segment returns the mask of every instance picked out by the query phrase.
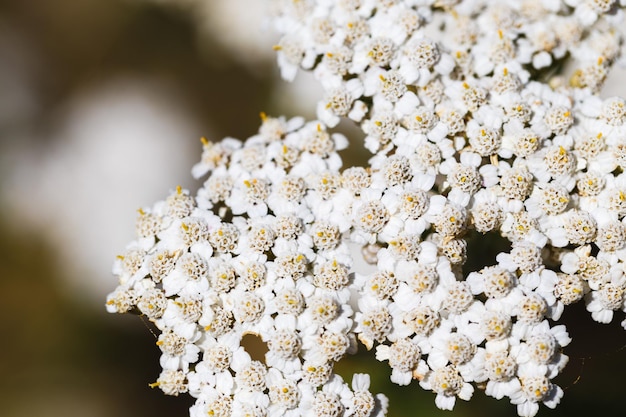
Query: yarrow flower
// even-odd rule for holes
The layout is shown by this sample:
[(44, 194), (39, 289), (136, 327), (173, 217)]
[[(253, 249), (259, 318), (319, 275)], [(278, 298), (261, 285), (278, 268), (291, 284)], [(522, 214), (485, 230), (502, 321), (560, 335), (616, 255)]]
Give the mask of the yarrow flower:
[[(360, 348), (375, 349), (377, 360), (389, 363), (391, 382), (405, 386), (416, 380), (421, 388), (434, 392), (437, 407), (452, 410), (458, 398), (469, 401), (476, 388), (497, 399), (508, 398), (520, 416), (535, 416), (541, 403), (554, 409), (564, 393), (553, 381), (568, 362), (562, 349), (571, 342), (564, 325), (555, 324), (566, 307), (583, 299), (593, 319), (606, 324), (626, 309), (625, 248), (626, 185), (625, 100), (616, 97), (602, 100), (596, 95), (620, 52), (621, 1), (530, 2), (523, 7), (487, 1), (274, 1), (272, 20), (282, 37), (275, 48), (282, 76), (291, 81), (299, 70), (312, 71), (324, 92), (314, 121), (262, 115), (259, 131), (245, 141), (229, 138), (214, 143), (203, 138), (201, 160), (192, 168), (193, 177), (205, 179), (196, 196), (178, 186), (162, 201), (139, 210), (137, 237), (113, 263), (118, 286), (105, 301), (108, 312), (144, 314), (157, 327), (162, 371), (153, 385), (169, 395), (189, 394), (196, 399), (189, 415), (332, 415), (381, 416), (387, 413), (387, 398), (369, 392), (369, 375), (356, 374), (350, 385), (334, 372), (334, 365)], [(340, 152), (348, 146), (348, 138), (332, 129), (344, 119), (353, 120), (363, 133), (363, 146), (374, 155), (360, 166), (344, 167)], [(467, 270), (484, 239), (507, 240), (494, 259), (480, 259), (481, 270)], [(251, 359), (244, 340), (252, 335), (268, 348), (263, 360)], [(547, 70), (556, 60), (574, 69), (569, 84)], [(362, 261), (373, 265), (370, 273), (356, 268)]]

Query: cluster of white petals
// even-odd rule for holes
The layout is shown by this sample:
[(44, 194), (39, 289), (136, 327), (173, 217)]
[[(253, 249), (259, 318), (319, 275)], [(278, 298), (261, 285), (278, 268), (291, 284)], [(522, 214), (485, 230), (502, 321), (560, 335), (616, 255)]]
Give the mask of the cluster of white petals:
[[(197, 399), (190, 415), (277, 416), (377, 416), (386, 414), (387, 398), (369, 393), (369, 375), (357, 374), (350, 385), (334, 372), (334, 364), (363, 345), (391, 367), (391, 382), (406, 386), (416, 379), (422, 388), (433, 391), (438, 408), (453, 409), (457, 397), (468, 401), (477, 386), (496, 399), (508, 398), (521, 416), (535, 416), (541, 403), (554, 409), (564, 393), (553, 381), (568, 361), (562, 350), (571, 340), (559, 320), (565, 307), (583, 299), (594, 320), (608, 324), (617, 310), (626, 311), (626, 100), (616, 97), (601, 99), (597, 94), (621, 50), (622, 0), (528, 0), (517, 2), (472, 0), (274, 0), (273, 20), (282, 37), (276, 48), (282, 77), (293, 80), (298, 70), (312, 71), (326, 94), (317, 105), (317, 121), (263, 116), (259, 132), (246, 140), (204, 141), (202, 157), (191, 173), (206, 180), (195, 196), (179, 188), (153, 207), (140, 210), (136, 238), (113, 265), (120, 285), (107, 299), (108, 311), (142, 313), (158, 327), (162, 372), (155, 384), (169, 395), (188, 393)], [(338, 152), (348, 147), (348, 138), (331, 130), (346, 117), (357, 123), (364, 135), (364, 147), (373, 154), (365, 166), (344, 167)], [(496, 237), (506, 243), (495, 259), (482, 259), (482, 270), (467, 271), (467, 259), (482, 250), (467, 246)], [(263, 361), (254, 360), (241, 342), (247, 334), (260, 338), (268, 348)], [(373, 273), (356, 273), (355, 264), (364, 260), (375, 266)]]

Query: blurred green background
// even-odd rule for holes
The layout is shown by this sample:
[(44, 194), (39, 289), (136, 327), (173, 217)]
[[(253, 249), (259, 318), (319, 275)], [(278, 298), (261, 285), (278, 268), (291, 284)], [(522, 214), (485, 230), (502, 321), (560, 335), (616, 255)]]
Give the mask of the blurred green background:
[[(255, 30), (237, 19), (258, 19), (256, 0), (150, 1), (131, 0), (0, 0), (0, 376), (0, 417), (147, 416), (186, 416), (191, 397), (170, 398), (147, 386), (157, 378), (159, 351), (149, 327), (136, 316), (107, 315), (103, 297), (117, 285), (109, 270), (114, 256), (133, 238), (134, 210), (163, 198), (179, 184), (192, 189), (198, 186), (187, 172), (199, 156), (201, 135), (216, 140), (228, 135), (244, 139), (257, 131), (260, 113), (312, 116), (316, 86), (305, 78), (288, 87), (278, 79), (268, 29)], [(540, 416), (564, 416), (576, 414), (623, 415), (626, 363), (626, 334), (617, 321), (608, 327), (593, 323), (580, 304), (563, 315), (574, 341), (566, 350), (571, 362), (557, 381), (565, 390), (565, 398), (555, 412), (541, 407)], [(389, 369), (366, 352), (341, 363), (339, 370), (346, 376), (356, 371), (375, 374), (373, 389), (391, 397), (390, 417), (516, 415), (513, 405), (485, 398), (480, 391), (470, 403), (459, 401), (453, 413), (436, 410), (433, 395), (413, 385), (399, 389), (388, 383)]]

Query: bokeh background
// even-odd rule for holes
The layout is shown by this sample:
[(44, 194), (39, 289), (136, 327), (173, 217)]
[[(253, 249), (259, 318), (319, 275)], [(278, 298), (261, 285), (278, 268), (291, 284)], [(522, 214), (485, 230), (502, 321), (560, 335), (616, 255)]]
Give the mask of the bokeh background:
[[(0, 417), (114, 416), (123, 417), (186, 416), (191, 397), (167, 397), (147, 385), (157, 379), (159, 350), (150, 327), (137, 316), (107, 315), (103, 299), (117, 285), (110, 271), (113, 259), (133, 237), (136, 210), (163, 198), (178, 185), (194, 190), (200, 185), (189, 176), (190, 167), (199, 159), (201, 135), (216, 141), (227, 135), (243, 139), (256, 133), (260, 113), (311, 116), (319, 90), (311, 78), (302, 74), (290, 85), (279, 80), (271, 46), (277, 41), (271, 30), (262, 20), (264, 0), (0, 0), (0, 376)], [(566, 350), (571, 362), (557, 381), (565, 390), (565, 398), (555, 412), (542, 407), (539, 416), (564, 416), (596, 413), (605, 416), (623, 416), (626, 364), (626, 335), (617, 322), (605, 327), (592, 322), (580, 304), (563, 315), (574, 341)], [(425, 393), (415, 384), (398, 389), (388, 382), (389, 369), (366, 352), (340, 363), (342, 373), (367, 372), (374, 374), (373, 390), (387, 393), (391, 400), (390, 417), (516, 415), (513, 405), (487, 398), (479, 391), (470, 403), (458, 402), (453, 413), (436, 410), (432, 393)], [(613, 72), (604, 95), (626, 95), (624, 70)]]

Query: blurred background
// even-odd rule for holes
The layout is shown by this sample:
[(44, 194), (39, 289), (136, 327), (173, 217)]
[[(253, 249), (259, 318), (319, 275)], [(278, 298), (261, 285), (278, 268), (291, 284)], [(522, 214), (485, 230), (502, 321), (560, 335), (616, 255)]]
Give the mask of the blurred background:
[[(228, 136), (243, 139), (257, 132), (260, 112), (311, 117), (319, 92), (314, 81), (302, 73), (292, 85), (279, 81), (272, 46), (278, 40), (263, 22), (263, 0), (0, 0), (0, 376), (0, 417), (115, 416), (123, 417), (186, 416), (191, 397), (170, 398), (147, 386), (159, 376), (159, 351), (149, 327), (138, 316), (108, 315), (104, 308), (104, 297), (117, 285), (110, 271), (113, 259), (134, 236), (135, 211), (165, 197), (178, 185), (194, 190), (200, 185), (191, 178), (190, 167), (200, 158), (200, 136), (215, 140)], [(626, 334), (617, 321), (608, 327), (594, 324), (581, 304), (564, 315), (574, 342), (566, 350), (571, 363), (557, 381), (565, 390), (566, 396), (556, 411), (541, 408), (540, 415), (564, 416), (584, 412), (614, 416), (623, 415), (624, 372), (626, 368)], [(377, 363), (369, 352), (341, 362), (341, 373), (368, 372), (376, 376), (372, 390), (387, 393), (391, 400), (390, 416), (443, 416), (516, 415), (513, 405), (486, 398), (479, 391), (470, 403), (458, 402), (453, 414), (436, 410), (432, 393), (424, 393), (416, 384), (399, 389), (388, 383), (388, 366)], [(606, 91), (625, 96), (624, 72), (615, 72)]]

